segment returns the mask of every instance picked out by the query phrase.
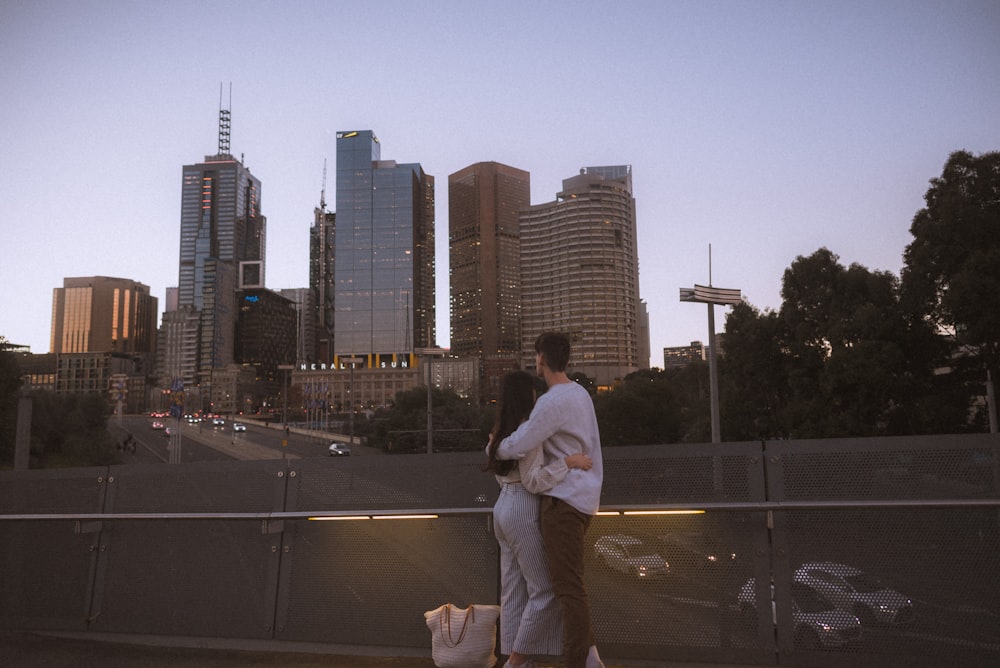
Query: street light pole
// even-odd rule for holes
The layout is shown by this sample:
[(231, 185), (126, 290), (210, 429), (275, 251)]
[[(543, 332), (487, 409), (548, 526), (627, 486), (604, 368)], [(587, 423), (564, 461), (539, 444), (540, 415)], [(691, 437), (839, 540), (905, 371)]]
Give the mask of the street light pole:
[(719, 410), (719, 401), (716, 356), (716, 349), (714, 315), (714, 308), (715, 304), (726, 305), (735, 305), (743, 300), (739, 289), (731, 289), (717, 288), (696, 285), (692, 288), (680, 288), (680, 301), (704, 303), (708, 304), (709, 344), (710, 393), (712, 424), (712, 444), (721, 442)]
[(287, 404), (288, 406), (287, 398), (288, 390), (289, 372), (295, 368), (294, 365), (282, 364), (284, 365), (278, 365), (278, 370), (284, 371), (283, 407), (282, 424), (284, 429), (287, 425)]
[(350, 365), (350, 383), (348, 391), (349, 397), (349, 416), (350, 442), (353, 447), (354, 444), (354, 411), (355, 401), (354, 397), (355, 393), (354, 376), (355, 365), (364, 362), (364, 357), (352, 356), (343, 360)]
[(414, 351), (422, 358), (427, 360), (427, 377), (426, 381), (427, 395), (427, 454), (433, 454), (433, 415), (432, 392), (432, 361), (434, 356), (439, 356), (444, 354), (444, 349), (436, 347), (434, 348), (419, 348)]

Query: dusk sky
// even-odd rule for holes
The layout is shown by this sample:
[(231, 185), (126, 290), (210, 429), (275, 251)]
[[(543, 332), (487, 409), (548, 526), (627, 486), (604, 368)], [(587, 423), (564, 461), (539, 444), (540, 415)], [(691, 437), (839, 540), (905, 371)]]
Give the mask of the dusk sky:
[[(423, 2), (0, 0), (0, 337), (48, 353), (53, 290), (67, 277), (113, 276), (148, 284), (163, 311), (166, 287), (177, 286), (182, 168), (217, 152), (221, 84), (232, 119), (231, 148), (262, 182), (262, 210), (267, 219), (266, 286), (274, 290), (308, 286), (308, 237), (327, 162), (326, 201), (334, 209), (335, 132), (372, 129), (382, 142), (382, 159), (419, 163), (436, 179), (438, 344), (449, 346), (447, 175), (475, 162), (496, 161), (531, 172), (532, 204), (553, 201), (564, 180), (586, 166), (631, 164), (638, 215), (640, 291), (651, 318), (651, 364), (662, 367), (662, 348), (707, 339), (706, 306), (679, 302), (679, 288), (709, 283), (709, 244), (714, 286), (738, 289), (757, 308), (779, 308), (782, 272), (798, 257), (827, 246), (843, 263), (899, 273), (913, 215), (952, 151), (964, 149), (976, 154), (1000, 150), (1000, 4), (997, 0), (797, 1), (494, 2), (433, 0)], [(718, 307), (715, 327), (722, 332), (726, 310)]]

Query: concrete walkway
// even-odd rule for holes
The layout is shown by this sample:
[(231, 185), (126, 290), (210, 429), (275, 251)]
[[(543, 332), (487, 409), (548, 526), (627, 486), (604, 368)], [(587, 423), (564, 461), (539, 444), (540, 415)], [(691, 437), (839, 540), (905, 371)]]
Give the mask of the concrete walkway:
[[(243, 640), (228, 640), (63, 632), (0, 631), (0, 666), (14, 668), (350, 668), (435, 668), (427, 650), (399, 650), (400, 656), (381, 656), (387, 648), (325, 646), (316, 644)], [(608, 668), (748, 668), (726, 664), (683, 663), (604, 660)], [(555, 660), (535, 662), (538, 668), (559, 668), (564, 664)]]

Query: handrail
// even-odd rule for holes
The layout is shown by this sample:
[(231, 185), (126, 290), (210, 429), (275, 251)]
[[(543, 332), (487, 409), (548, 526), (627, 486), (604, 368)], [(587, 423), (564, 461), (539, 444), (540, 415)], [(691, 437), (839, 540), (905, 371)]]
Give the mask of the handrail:
[[(0, 521), (44, 521), (53, 520), (84, 521), (107, 520), (285, 520), (349, 518), (353, 519), (404, 518), (408, 516), (490, 514), (493, 507), (475, 507), (471, 508), (430, 508), (323, 510), (254, 512), (218, 512), (104, 513), (22, 513), (0, 514)], [(779, 511), (860, 509), (969, 508), (1000, 508), (1000, 498), (967, 498), (957, 499), (798, 501), (742, 502), (720, 502), (689, 504), (654, 504), (618, 505), (600, 508), (599, 515), (616, 515), (660, 513), (722, 511), (726, 512), (753, 511), (759, 512)]]

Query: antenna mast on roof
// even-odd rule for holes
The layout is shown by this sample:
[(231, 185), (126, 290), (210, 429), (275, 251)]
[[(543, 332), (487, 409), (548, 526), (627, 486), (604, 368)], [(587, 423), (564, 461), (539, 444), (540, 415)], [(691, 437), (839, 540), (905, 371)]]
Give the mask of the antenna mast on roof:
[(321, 192), (320, 207), (321, 211), (326, 212), (325, 192), (327, 176), (327, 162), (325, 158), (324, 160), (323, 174), (322, 181), (322, 187)]
[[(218, 151), (219, 155), (230, 155), (230, 128), (231, 122), (230, 113), (230, 109), (222, 109), (222, 103), (223, 87), (220, 82), (220, 97)], [(231, 99), (232, 85), (230, 81), (229, 102), (231, 108)]]

